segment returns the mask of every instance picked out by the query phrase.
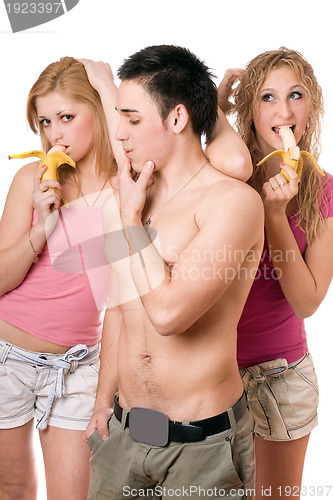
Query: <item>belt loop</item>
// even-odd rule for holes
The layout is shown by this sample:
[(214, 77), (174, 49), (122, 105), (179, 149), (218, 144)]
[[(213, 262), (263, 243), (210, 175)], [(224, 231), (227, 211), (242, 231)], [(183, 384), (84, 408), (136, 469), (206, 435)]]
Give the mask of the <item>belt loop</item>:
[(11, 350), (12, 346), (13, 345), (6, 342), (0, 355), (0, 365), (4, 365), (6, 361), (10, 350)]
[(237, 425), (234, 413), (234, 411), (231, 407), (231, 409), (228, 409), (227, 411), (230, 423), (230, 426), (233, 432), (237, 429)]

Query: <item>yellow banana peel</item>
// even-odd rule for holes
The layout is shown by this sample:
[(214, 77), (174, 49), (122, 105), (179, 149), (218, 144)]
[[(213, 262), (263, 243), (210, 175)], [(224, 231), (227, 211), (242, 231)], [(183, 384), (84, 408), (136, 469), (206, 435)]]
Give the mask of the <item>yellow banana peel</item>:
[[(299, 147), (296, 145), (294, 135), (290, 127), (288, 126), (280, 126), (279, 133), (283, 141), (284, 150), (278, 150), (274, 151), (261, 160), (256, 166), (261, 166), (264, 162), (270, 158), (275, 155), (280, 156), (283, 162), (288, 165), (297, 173), (300, 182), (301, 178), (303, 167), (302, 155), (308, 157), (312, 162), (317, 171), (323, 176), (325, 175), (324, 173), (317, 163), (314, 157), (309, 153), (305, 151), (300, 151)], [(287, 172), (285, 172), (282, 167), (281, 172), (285, 177), (288, 183), (290, 178)]]
[[(68, 155), (64, 153), (65, 147), (61, 146), (55, 146), (47, 153), (39, 150), (35, 150), (27, 152), (17, 154), (9, 155), (8, 158), (11, 159), (19, 159), (33, 157), (37, 157), (41, 159), (38, 169), (46, 165), (47, 168), (42, 176), (41, 180), (50, 180), (57, 181), (57, 170), (61, 165), (66, 164), (70, 165), (71, 167), (76, 168), (76, 164)], [(60, 197), (61, 195), (58, 189), (52, 188), (58, 193)]]

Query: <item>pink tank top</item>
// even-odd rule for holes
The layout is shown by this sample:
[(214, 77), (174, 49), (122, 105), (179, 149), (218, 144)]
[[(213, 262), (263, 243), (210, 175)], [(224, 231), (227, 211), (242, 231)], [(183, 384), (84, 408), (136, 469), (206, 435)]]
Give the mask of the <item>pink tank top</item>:
[[(107, 302), (109, 283), (109, 266), (104, 253), (104, 237), (102, 225), (101, 207), (85, 207), (63, 206), (59, 212), (60, 217), (39, 258), (39, 262), (32, 265), (22, 283), (16, 288), (0, 297), (0, 318), (34, 336), (58, 345), (71, 346), (82, 343), (90, 346), (98, 341), (101, 335), (104, 312)], [(34, 212), (34, 224), (37, 218)]]
[[(264, 249), (256, 276), (238, 325), (238, 363), (240, 367), (246, 367), (255, 364), (280, 358), (284, 358), (291, 363), (301, 358), (308, 351), (304, 320), (297, 318), (292, 308), (285, 297), (280, 286), (277, 275), (271, 260), (267, 241), (265, 241)], [(326, 174), (327, 181), (325, 187), (325, 193), (329, 204), (321, 209), (324, 218), (333, 217), (333, 176)], [(295, 214), (287, 218), (303, 257), (307, 246), (306, 236), (297, 225)]]

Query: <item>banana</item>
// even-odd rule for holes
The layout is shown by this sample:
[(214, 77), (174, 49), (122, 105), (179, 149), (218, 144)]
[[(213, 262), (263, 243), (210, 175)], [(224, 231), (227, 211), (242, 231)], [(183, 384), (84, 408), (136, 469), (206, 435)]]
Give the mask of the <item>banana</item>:
[[(314, 157), (309, 153), (305, 151), (300, 151), (299, 147), (296, 144), (295, 138), (293, 132), (289, 126), (281, 126), (279, 129), (279, 133), (281, 137), (283, 142), (284, 150), (278, 150), (274, 151), (268, 155), (257, 164), (257, 166), (261, 166), (266, 160), (275, 155), (281, 156), (283, 162), (291, 167), (297, 173), (299, 181), (301, 180), (302, 171), (303, 167), (302, 155), (307, 156), (312, 162), (317, 171), (323, 176), (325, 175), (317, 163)], [(281, 168), (281, 172), (285, 177), (289, 183), (290, 178), (288, 174)]]
[[(41, 161), (38, 167), (39, 168), (43, 167), (45, 164), (47, 167), (41, 179), (42, 180), (52, 180), (57, 181), (57, 170), (62, 164), (67, 164), (76, 169), (76, 164), (69, 156), (64, 153), (65, 147), (63, 146), (55, 146), (50, 149), (48, 153), (39, 150), (35, 150), (27, 152), (17, 154), (9, 155), (8, 158), (11, 159), (19, 159), (33, 157), (37, 157), (41, 159)], [(60, 197), (60, 190), (54, 188)]]

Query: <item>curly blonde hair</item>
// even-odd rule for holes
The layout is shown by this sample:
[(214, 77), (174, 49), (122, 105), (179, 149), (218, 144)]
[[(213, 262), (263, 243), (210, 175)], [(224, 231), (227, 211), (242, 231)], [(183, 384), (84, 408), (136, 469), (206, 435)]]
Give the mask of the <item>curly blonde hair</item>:
[[(246, 67), (240, 83), (233, 94), (235, 103), (231, 110), (236, 116), (236, 126), (240, 135), (249, 149), (253, 164), (253, 174), (248, 183), (257, 190), (261, 192), (262, 186), (266, 179), (266, 170), (264, 166), (259, 167), (255, 166), (264, 156), (258, 144), (253, 118), (258, 110), (260, 99), (260, 91), (270, 71), (285, 65), (290, 67), (295, 73), (298, 80), (304, 91), (307, 100), (308, 112), (308, 122), (298, 146), (302, 150), (309, 151), (317, 160), (320, 153), (320, 139), (323, 114), (323, 100), (322, 91), (314, 74), (312, 67), (299, 52), (282, 47), (278, 50), (268, 51), (259, 55), (249, 62)], [(306, 235), (308, 242), (312, 241), (320, 229), (323, 219), (320, 208), (325, 201), (324, 190), (325, 179), (313, 168), (310, 161), (305, 157), (302, 178), (296, 198), (297, 208), (296, 217), (297, 223)]]
[[(30, 90), (27, 101), (27, 119), (30, 127), (35, 134), (40, 134), (43, 149), (47, 151), (52, 147), (44, 133), (43, 128), (39, 121), (36, 106), (36, 101), (39, 96), (45, 96), (50, 93), (55, 91), (64, 93), (68, 97), (78, 102), (87, 104), (92, 113), (94, 125), (94, 150), (96, 164), (98, 173), (104, 171), (110, 176), (115, 175), (117, 171), (117, 166), (109, 138), (105, 115), (99, 94), (91, 85), (89, 81), (83, 64), (71, 57), (63, 57), (59, 61), (52, 63), (46, 67)], [(60, 181), (64, 182), (73, 171), (70, 167), (60, 169), (59, 173)]]

